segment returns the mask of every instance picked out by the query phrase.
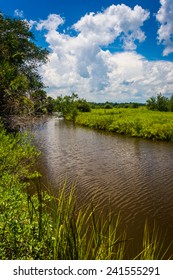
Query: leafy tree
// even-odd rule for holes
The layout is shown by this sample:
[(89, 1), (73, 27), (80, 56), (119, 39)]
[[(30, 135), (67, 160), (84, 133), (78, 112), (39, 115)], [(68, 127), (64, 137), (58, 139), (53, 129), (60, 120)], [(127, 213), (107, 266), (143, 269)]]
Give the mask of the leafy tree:
[(90, 112), (91, 110), (91, 108), (88, 102), (84, 99), (79, 99), (77, 103), (77, 109), (81, 112)]
[(73, 92), (71, 96), (63, 96), (65, 97), (59, 96), (54, 102), (54, 111), (56, 111), (61, 112), (63, 116), (67, 119), (70, 119), (74, 121), (79, 111), (82, 112), (90, 112), (91, 109), (89, 103), (84, 99), (79, 99), (78, 95), (74, 93)]
[(163, 96), (162, 96), (161, 92), (158, 96), (157, 94), (157, 109), (160, 111), (168, 111), (168, 107), (169, 99), (167, 97)]
[(170, 102), (168, 98), (164, 96), (161, 93), (156, 96), (158, 97), (154, 97), (152, 96), (149, 100), (145, 101), (147, 102), (147, 107), (151, 110), (166, 111), (170, 110), (169, 109), (169, 102)]
[(34, 105), (34, 110), (35, 114), (42, 114), (44, 113), (46, 104), (47, 98), (46, 92), (44, 90), (40, 89), (40, 90), (35, 91), (30, 94), (30, 98), (32, 101)]
[(44, 49), (37, 46), (34, 42), (34, 34), (30, 31), (28, 23), (24, 20), (12, 18), (4, 16), (0, 13), (0, 115), (3, 116), (13, 115), (17, 115), (25, 113), (34, 113), (35, 107), (34, 103), (35, 101), (32, 97), (37, 94), (38, 94), (44, 90), (44, 86), (38, 73), (37, 69), (39, 65), (46, 62), (48, 52)]
[(114, 107), (108, 102), (106, 102), (104, 106), (105, 109), (112, 109)]
[(55, 101), (52, 97), (48, 96), (46, 100), (46, 102), (45, 109), (46, 109), (48, 114), (50, 114), (54, 111)]
[(170, 96), (169, 105), (169, 111), (173, 112), (173, 93), (171, 97)]
[(157, 104), (156, 99), (153, 95), (151, 98), (146, 101), (146, 102), (148, 109), (153, 110), (157, 110)]

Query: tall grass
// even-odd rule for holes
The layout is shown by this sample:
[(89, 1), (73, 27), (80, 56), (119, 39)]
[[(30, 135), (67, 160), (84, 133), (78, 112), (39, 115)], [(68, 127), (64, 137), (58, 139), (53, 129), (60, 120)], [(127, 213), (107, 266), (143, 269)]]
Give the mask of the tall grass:
[(118, 233), (119, 217), (114, 217), (110, 212), (106, 221), (96, 214), (96, 207), (94, 208), (91, 203), (86, 209), (77, 209), (76, 203), (75, 188), (73, 185), (69, 193), (66, 192), (66, 184), (64, 184), (57, 197), (49, 193), (50, 200), (49, 201), (49, 207), (48, 211), (49, 215), (49, 223), (51, 223), (52, 234), (52, 243), (50, 247), (52, 247), (52, 259), (84, 260), (87, 259), (123, 259), (126, 240), (125, 239), (125, 233)]
[[(124, 260), (130, 240), (127, 240), (125, 232), (120, 232), (119, 228), (120, 216), (115, 216), (109, 213), (106, 219), (103, 220), (101, 215), (98, 215), (96, 209), (92, 207), (92, 203), (85, 209), (77, 209), (76, 204), (75, 187), (72, 187), (69, 193), (66, 190), (66, 184), (64, 184), (57, 197), (44, 191), (40, 193), (41, 199), (37, 194), (30, 196), (24, 192), (20, 192), (13, 189), (13, 197), (10, 197), (11, 201), (8, 201), (9, 207), (6, 215), (7, 221), (0, 220), (1, 230), (0, 242), (1, 242), (0, 259), (35, 259), (58, 260), (85, 260), (89, 259), (98, 260)], [(155, 230), (151, 233), (146, 224), (144, 232), (143, 244), (141, 248), (141, 252), (134, 258), (144, 260), (152, 259), (164, 259), (169, 248), (164, 250), (164, 243), (159, 236), (159, 232)]]
[(80, 113), (76, 118), (75, 123), (87, 126), (97, 129), (105, 130), (135, 137), (140, 137), (148, 139), (168, 141), (173, 141), (173, 112), (167, 112), (151, 111), (144, 107), (134, 109), (130, 108), (120, 108), (122, 109), (116, 108), (107, 110), (105, 109), (94, 109), (88, 113)]
[[(170, 248), (172, 244), (171, 242), (165, 249), (165, 243), (166, 235), (162, 236), (159, 232), (159, 231), (155, 224), (154, 225), (152, 230), (150, 229), (149, 229), (147, 221), (146, 222), (144, 227), (143, 244), (143, 248), (141, 252), (135, 257), (135, 259), (146, 260), (160, 260), (164, 259)], [(170, 260), (173, 256), (173, 255), (171, 256), (170, 254)]]

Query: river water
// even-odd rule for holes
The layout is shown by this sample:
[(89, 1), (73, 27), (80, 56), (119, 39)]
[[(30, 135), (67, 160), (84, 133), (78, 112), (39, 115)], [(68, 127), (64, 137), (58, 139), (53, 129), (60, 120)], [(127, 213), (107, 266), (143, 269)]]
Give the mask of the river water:
[(142, 241), (142, 236), (146, 218), (152, 231), (154, 222), (159, 229), (160, 234), (164, 235), (166, 231), (165, 245), (167, 246), (173, 239), (173, 143), (151, 141), (134, 138), (130, 138), (100, 131), (96, 131), (85, 127), (77, 126), (62, 119), (51, 118), (45, 124), (38, 126), (34, 133), (37, 146), (42, 152), (38, 164), (40, 170), (43, 175), (43, 181), (51, 181), (55, 193), (61, 183), (66, 179), (67, 185), (71, 182), (76, 182), (78, 197), (78, 203), (82, 205), (88, 204), (94, 196), (94, 203), (99, 204), (98, 209), (104, 214), (109, 209), (115, 213), (120, 213), (121, 219), (121, 228), (127, 231), (128, 238), (133, 239), (130, 242), (130, 249), (126, 257), (131, 258), (138, 252), (138, 246)]

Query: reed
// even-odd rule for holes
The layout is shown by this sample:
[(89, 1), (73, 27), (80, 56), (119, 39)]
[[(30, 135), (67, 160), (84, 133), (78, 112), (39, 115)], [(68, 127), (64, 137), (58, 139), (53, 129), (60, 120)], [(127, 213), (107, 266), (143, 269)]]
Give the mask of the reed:
[[(171, 242), (165, 249), (165, 243), (166, 235), (163, 236), (159, 231), (155, 223), (152, 230), (151, 230), (148, 225), (148, 224), (147, 220), (144, 227), (143, 242), (142, 246), (142, 250), (135, 258), (135, 259), (146, 260), (163, 260), (167, 254), (172, 244)], [(169, 259), (173, 258), (172, 257), (171, 254), (168, 258)]]
[(76, 259), (80, 260), (91, 259), (123, 259), (125, 243), (125, 234), (118, 234), (119, 216), (117, 216), (115, 222), (113, 215), (109, 214), (106, 221), (96, 214), (96, 207), (94, 208), (91, 203), (86, 209), (77, 209), (75, 195), (75, 187), (71, 188), (70, 192), (66, 195), (66, 184), (64, 184), (57, 198), (51, 194), (51, 205), (49, 209), (51, 214), (53, 233), (53, 259), (67, 259), (72, 260)]
[[(75, 188), (73, 185), (68, 193), (65, 182), (56, 198), (49, 189), (49, 195), (46, 190), (41, 192), (41, 201), (37, 194), (29, 196), (15, 187), (10, 196), (8, 191), (8, 213), (5, 214), (8, 219), (3, 225), (3, 220), (0, 221), (1, 229), (3, 228), (3, 234), (1, 233), (1, 244), (0, 255), (1, 259), (35, 259), (58, 260), (123, 260), (130, 241), (126, 237), (126, 233), (119, 230), (120, 219), (120, 215), (116, 216), (111, 213), (108, 214), (107, 218), (103, 220), (101, 215), (98, 215), (96, 207), (94, 208), (91, 203), (86, 209), (77, 209), (76, 202)], [(146, 224), (144, 228), (144, 236), (141, 251), (134, 259), (143, 260), (158, 260), (167, 258), (167, 254), (171, 244), (166, 250), (164, 244), (164, 239), (159, 235), (159, 231), (155, 227), (152, 232)], [(169, 256), (170, 260), (173, 257)], [(40, 209), (40, 203), (42, 204)]]

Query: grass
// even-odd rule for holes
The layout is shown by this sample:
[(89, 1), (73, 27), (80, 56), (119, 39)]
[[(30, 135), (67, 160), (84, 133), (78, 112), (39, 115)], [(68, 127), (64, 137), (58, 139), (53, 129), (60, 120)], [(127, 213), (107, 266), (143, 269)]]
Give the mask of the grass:
[[(57, 197), (46, 192), (41, 192), (39, 198), (38, 193), (32, 196), (28, 196), (25, 192), (19, 192), (19, 190), (13, 189), (13, 198), (8, 202), (9, 206), (8, 211), (4, 217), (9, 220), (0, 220), (1, 230), (1, 244), (0, 255), (1, 259), (35, 259), (58, 260), (112, 260), (121, 260), (125, 259), (126, 251), (130, 241), (126, 239), (126, 233), (119, 231), (120, 215), (116, 216), (109, 213), (105, 221), (97, 214), (96, 207), (93, 210), (92, 203), (85, 209), (77, 209), (76, 204), (75, 187), (72, 187), (68, 194), (66, 190), (66, 184), (64, 184)], [(133, 259), (145, 260), (164, 259), (169, 248), (164, 249), (164, 243), (159, 236), (159, 232), (155, 230), (151, 233), (146, 224), (144, 232), (143, 242), (140, 253)]]
[(109, 214), (107, 222), (103, 220), (100, 216), (96, 218), (95, 209), (90, 205), (85, 209), (76, 210), (75, 194), (74, 193), (76, 188), (72, 187), (70, 193), (66, 195), (65, 192), (66, 187), (64, 186), (61, 190), (58, 198), (52, 197), (53, 207), (51, 207), (51, 213), (53, 211), (54, 215), (52, 220), (53, 228), (53, 249), (54, 247), (53, 255), (53, 259), (85, 260), (88, 259), (123, 259), (125, 240), (124, 234), (118, 234), (119, 216), (116, 219), (114, 226), (113, 225), (113, 216)]
[[(149, 229), (147, 221), (146, 222), (144, 228), (143, 240), (142, 249), (140, 253), (135, 257), (135, 259), (146, 260), (163, 260), (167, 254), (173, 242), (169, 244), (169, 245), (165, 250), (165, 243), (166, 235), (162, 236), (159, 232), (159, 231), (155, 224), (154, 225), (152, 230), (150, 229)], [(173, 255), (170, 255), (169, 259), (171, 259), (173, 256)]]
[(134, 109), (130, 108), (126, 108), (100, 109), (92, 109), (92, 111), (88, 113), (79, 113), (75, 121), (78, 124), (87, 126), (91, 128), (109, 131), (134, 137), (138, 137), (155, 140), (173, 141), (173, 112), (165, 112), (153, 111), (149, 110), (145, 107), (140, 107)]

